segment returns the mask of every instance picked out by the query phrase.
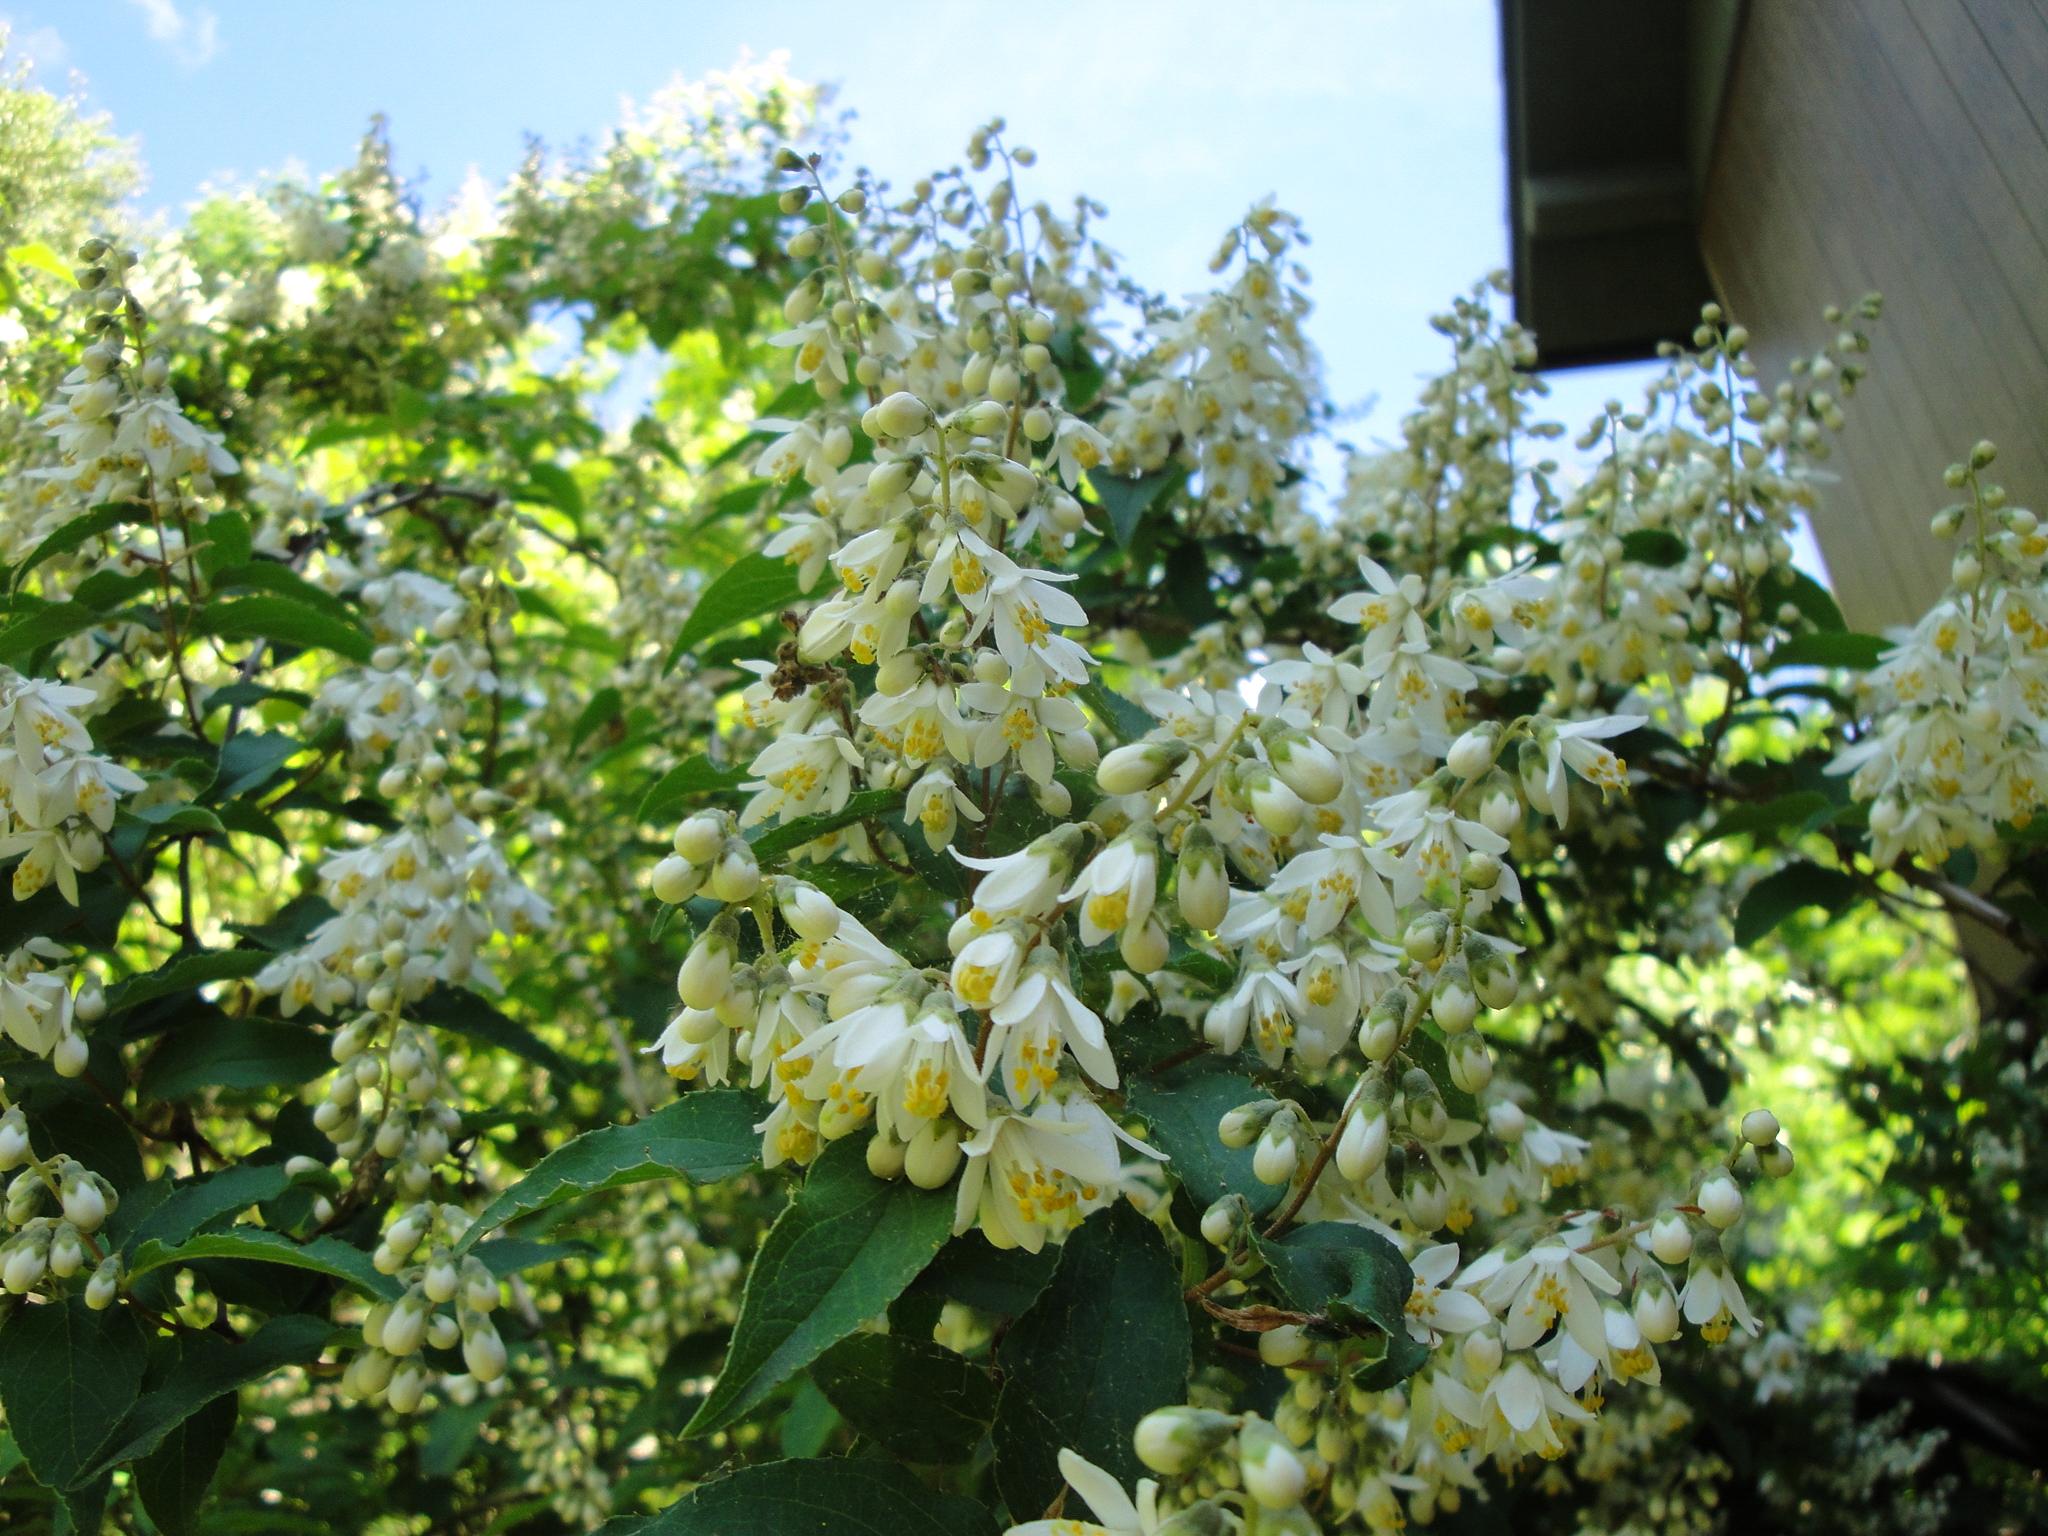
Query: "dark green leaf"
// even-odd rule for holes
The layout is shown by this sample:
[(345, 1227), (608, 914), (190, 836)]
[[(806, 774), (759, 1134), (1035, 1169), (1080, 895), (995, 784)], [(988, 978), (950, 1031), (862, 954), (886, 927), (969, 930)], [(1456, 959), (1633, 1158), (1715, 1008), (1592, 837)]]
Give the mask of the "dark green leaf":
[(558, 1051), (536, 1037), (529, 1027), (507, 1016), (481, 996), (460, 987), (438, 986), (408, 1011), (411, 1018), (464, 1035), (535, 1063), (564, 1078), (575, 1078), (579, 1069)]
[(1283, 1299), (1296, 1310), (1324, 1319), (1331, 1329), (1354, 1333), (1375, 1330), (1386, 1337), (1386, 1355), (1355, 1384), (1377, 1390), (1391, 1386), (1415, 1373), (1428, 1358), (1428, 1347), (1413, 1340), (1407, 1332), (1405, 1306), (1413, 1291), (1413, 1275), (1398, 1249), (1389, 1240), (1364, 1227), (1340, 1222), (1318, 1222), (1296, 1228), (1277, 1239), (1254, 1240)]
[[(130, 1249), (149, 1239), (174, 1246), (196, 1233), (208, 1224), (279, 1196), (292, 1183), (284, 1165), (243, 1163), (178, 1184), (129, 1230), (121, 1246)], [(132, 1202), (124, 1201), (109, 1225), (117, 1232), (127, 1230), (121, 1220)]]
[(761, 1402), (769, 1392), (868, 1319), (878, 1316), (932, 1260), (950, 1232), (953, 1210), (951, 1192), (921, 1190), (907, 1180), (881, 1181), (867, 1171), (863, 1138), (849, 1137), (826, 1146), (805, 1182), (767, 1234), (749, 1272), (732, 1343), (717, 1384), (684, 1432), (701, 1435), (732, 1423)]
[(133, 1471), (134, 1485), (142, 1505), (163, 1536), (197, 1536), (196, 1518), (240, 1413), (236, 1397), (223, 1395), (193, 1414), (172, 1430), (154, 1452), (137, 1464)]
[(756, 829), (750, 838), (756, 858), (764, 864), (783, 858), (815, 839), (870, 817), (886, 816), (896, 811), (904, 801), (904, 790), (872, 789), (854, 792), (841, 809), (802, 817), (776, 826)]
[(1123, 744), (1134, 741), (1144, 736), (1161, 722), (1137, 704), (1110, 689), (1096, 677), (1072, 691)]
[(1672, 567), (1682, 562), (1686, 554), (1685, 542), (1677, 535), (1667, 529), (1636, 529), (1623, 535), (1621, 540), (1624, 558), (1634, 562), (1659, 567)]
[(1127, 1486), (1146, 1474), (1133, 1449), (1132, 1436), (1139, 1419), (1156, 1408), (1185, 1401), (1192, 1345), (1177, 1259), (1159, 1229), (1126, 1203), (1091, 1216), (1068, 1239), (1052, 1284), (1005, 1335), (999, 1353), (1003, 1376), (994, 1428), (997, 1485), (1012, 1511), (1033, 1515), (1049, 1506), (1065, 1485), (1056, 1461), (1060, 1448), (1071, 1448)]
[(996, 1391), (986, 1370), (933, 1342), (914, 1338), (861, 1332), (839, 1342), (811, 1365), (812, 1380), (855, 1430), (893, 1456), (914, 1463), (948, 1463), (968, 1460), (988, 1430), (995, 1411)]
[(1894, 643), (1881, 637), (1846, 631), (1817, 631), (1791, 637), (1772, 651), (1762, 664), (1766, 671), (1795, 666), (1865, 670), (1875, 667), (1881, 657)]
[(177, 957), (155, 971), (123, 981), (107, 991), (108, 1015), (155, 999), (212, 982), (251, 977), (272, 958), (262, 950), (211, 950)]
[(1745, 948), (1768, 935), (1793, 914), (1806, 906), (1819, 906), (1835, 917), (1862, 894), (1862, 886), (1848, 873), (1801, 860), (1789, 864), (1758, 881), (1743, 898), (1734, 922), (1734, 941)]
[(280, 595), (264, 595), (207, 604), (193, 616), (191, 634), (208, 634), (230, 640), (266, 640), (301, 648), (326, 649), (358, 663), (368, 664), (373, 648), (369, 635), (358, 626), (299, 599)]
[(68, 521), (43, 539), (13, 572), (12, 581), (17, 584), (46, 560), (77, 548), (92, 538), (117, 526), (132, 522), (148, 522), (150, 514), (147, 506), (139, 503), (105, 503)]
[(1112, 532), (1118, 545), (1129, 548), (1144, 514), (1186, 480), (1185, 471), (1169, 469), (1126, 478), (1104, 472), (1099, 475), (1090, 474), (1088, 483), (1096, 499), (1108, 514)]
[(1232, 1108), (1271, 1097), (1249, 1079), (1208, 1058), (1199, 1058), (1157, 1075), (1134, 1075), (1126, 1087), (1129, 1107), (1147, 1123), (1150, 1141), (1169, 1155), (1168, 1170), (1187, 1191), (1198, 1215), (1229, 1192), (1245, 1195), (1256, 1215), (1270, 1211), (1285, 1193), (1284, 1188), (1261, 1183), (1252, 1172), (1253, 1148), (1227, 1148), (1217, 1136), (1218, 1121)]
[(1783, 795), (1767, 801), (1736, 805), (1716, 819), (1702, 834), (1696, 847), (1703, 847), (1729, 836), (1772, 833), (1809, 824), (1817, 816), (1831, 809), (1834, 803), (1820, 791), (1806, 790)]
[(701, 753), (676, 764), (645, 793), (635, 816), (642, 822), (664, 822), (676, 813), (686, 801), (697, 796), (723, 793), (737, 786), (747, 776), (742, 770), (714, 765)]
[(42, 1304), (19, 1303), (0, 1332), (0, 1406), (31, 1474), (47, 1487), (63, 1490), (89, 1482), (97, 1455), (137, 1399), (146, 1365), (147, 1345), (142, 1330), (126, 1307), (94, 1313), (78, 1295)]
[(144, 1394), (125, 1413), (86, 1475), (97, 1475), (120, 1463), (151, 1454), (178, 1425), (213, 1401), (286, 1367), (315, 1359), (336, 1329), (326, 1319), (300, 1313), (271, 1318), (246, 1339), (232, 1342), (214, 1333), (181, 1335), (179, 1342), (182, 1352), (175, 1369), (165, 1372), (163, 1382)]
[(998, 1250), (977, 1232), (970, 1232), (949, 1241), (909, 1290), (954, 1300), (991, 1314), (1012, 1317), (1024, 1314), (1050, 1282), (1059, 1262), (1060, 1250), (1050, 1245), (1035, 1254), (1021, 1248)]
[(597, 689), (580, 713), (569, 734), (569, 750), (573, 755), (594, 734), (619, 716), (623, 702), (622, 691), (613, 685)]
[(230, 738), (221, 748), (216, 777), (209, 797), (217, 801), (234, 798), (269, 783), (292, 757), (305, 750), (304, 744), (291, 736), (275, 732), (242, 731)]
[(244, 1260), (318, 1272), (343, 1282), (369, 1296), (395, 1300), (403, 1290), (397, 1281), (375, 1270), (370, 1255), (333, 1237), (318, 1237), (302, 1245), (283, 1234), (247, 1225), (225, 1231), (196, 1236), (174, 1245), (150, 1240), (137, 1246), (128, 1273), (135, 1278), (158, 1268), (210, 1259)]
[(150, 1098), (183, 1099), (211, 1087), (242, 1089), (297, 1086), (323, 1074), (333, 1066), (326, 1040), (302, 1026), (255, 1018), (212, 1014), (181, 1024), (168, 1033), (149, 1058), (142, 1074), (141, 1091)]
[(292, 599), (347, 625), (353, 626), (355, 611), (347, 601), (309, 581), (287, 565), (268, 559), (255, 559), (223, 567), (213, 577), (213, 586), (220, 591), (239, 590), (264, 592)]
[(703, 641), (736, 624), (786, 606), (801, 597), (797, 567), (782, 560), (752, 552), (725, 568), (699, 597), (673, 643), (664, 664), (664, 672), (672, 669), (678, 660)]
[(657, 1178), (678, 1177), (694, 1183), (714, 1183), (749, 1169), (759, 1157), (759, 1135), (752, 1128), (760, 1110), (757, 1099), (741, 1090), (708, 1090), (691, 1093), (635, 1124), (605, 1127), (577, 1138), (544, 1158), (526, 1176), (490, 1200), (456, 1246), (464, 1252), (502, 1224), (580, 1195)]
[(701, 1486), (652, 1519), (616, 1519), (600, 1529), (604, 1536), (997, 1536), (997, 1523), (978, 1503), (954, 1495), (936, 1493), (906, 1469), (878, 1460), (825, 1459), (780, 1461), (747, 1468)]

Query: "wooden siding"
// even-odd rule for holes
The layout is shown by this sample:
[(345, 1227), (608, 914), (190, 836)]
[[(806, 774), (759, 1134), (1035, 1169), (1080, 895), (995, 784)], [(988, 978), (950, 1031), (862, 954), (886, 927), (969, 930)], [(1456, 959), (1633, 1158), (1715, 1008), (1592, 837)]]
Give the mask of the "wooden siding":
[(1984, 436), (2000, 445), (1995, 477), (2018, 503), (2048, 514), (2048, 0), (1751, 0), (1708, 180), (1701, 234), (1709, 274), (1735, 317), (1750, 327), (1766, 375), (1825, 339), (1821, 308), (1881, 291), (1886, 313), (1874, 332), (1870, 376), (1845, 408), (1851, 419), (1826, 467), (1840, 479), (1822, 488), (1814, 526), (1849, 622), (1870, 630), (1914, 618), (1946, 583), (1946, 561), (1926, 531), (1929, 515), (1948, 499), (1941, 470)]

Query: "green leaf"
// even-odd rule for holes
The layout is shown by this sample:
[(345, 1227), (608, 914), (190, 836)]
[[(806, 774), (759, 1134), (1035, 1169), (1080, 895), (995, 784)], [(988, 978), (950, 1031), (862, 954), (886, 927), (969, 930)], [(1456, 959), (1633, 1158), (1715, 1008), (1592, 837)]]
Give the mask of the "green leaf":
[(535, 501), (552, 506), (568, 515), (573, 520), (581, 519), (585, 506), (583, 495), (577, 481), (569, 470), (553, 463), (538, 462), (527, 467), (532, 484), (516, 493), (517, 499), (524, 501)]
[(786, 606), (801, 597), (797, 567), (782, 560), (751, 552), (725, 568), (700, 595), (672, 645), (662, 671), (671, 671), (679, 659), (703, 641), (736, 624)]
[(996, 1390), (986, 1370), (936, 1343), (909, 1337), (860, 1332), (839, 1342), (811, 1364), (811, 1377), (825, 1396), (854, 1429), (888, 1453), (911, 1463), (939, 1464), (968, 1461), (987, 1432), (995, 1411)]
[(987, 1510), (972, 1500), (934, 1491), (905, 1468), (880, 1460), (822, 1459), (781, 1461), (750, 1467), (698, 1487), (676, 1504), (650, 1519), (620, 1518), (600, 1528), (601, 1536), (997, 1536), (998, 1526)]
[[(138, 1220), (121, 1245), (130, 1251), (144, 1241), (153, 1240), (169, 1245), (180, 1243), (208, 1224), (279, 1196), (290, 1184), (292, 1179), (282, 1163), (262, 1164), (244, 1163), (177, 1184), (163, 1200)], [(125, 1201), (109, 1225), (122, 1231), (120, 1219), (130, 1207)]]
[(658, 823), (668, 820), (688, 800), (698, 796), (722, 793), (733, 789), (747, 776), (742, 769), (715, 766), (702, 754), (696, 754), (675, 765), (647, 791), (636, 812), (637, 821)]
[(207, 798), (217, 801), (231, 799), (263, 787), (272, 781), (291, 758), (306, 750), (305, 744), (290, 736), (279, 732), (240, 731), (221, 747), (216, 776)]
[(881, 1181), (866, 1170), (864, 1138), (848, 1137), (826, 1146), (803, 1185), (768, 1232), (748, 1274), (731, 1347), (715, 1387), (683, 1432), (702, 1435), (730, 1424), (759, 1404), (773, 1389), (864, 1322), (880, 1314), (931, 1261), (950, 1233), (954, 1201), (951, 1192), (921, 1190), (907, 1180)]
[(758, 828), (749, 836), (755, 856), (763, 864), (784, 858), (813, 840), (870, 817), (886, 816), (896, 811), (904, 802), (905, 792), (901, 790), (873, 789), (853, 793), (841, 809), (797, 818), (773, 827)]
[(1877, 665), (1882, 655), (1893, 647), (1894, 643), (1881, 637), (1846, 631), (1817, 631), (1793, 636), (1775, 648), (1763, 662), (1764, 671), (1795, 666), (1867, 670)]
[(584, 1134), (548, 1155), (521, 1179), (486, 1204), (457, 1245), (457, 1253), (465, 1252), (491, 1231), (515, 1219), (583, 1194), (659, 1178), (680, 1177), (695, 1183), (715, 1183), (749, 1169), (759, 1159), (760, 1141), (752, 1126), (759, 1113), (759, 1101), (746, 1092), (734, 1089), (694, 1091), (635, 1124), (606, 1127)]
[(1413, 1289), (1413, 1275), (1398, 1249), (1384, 1237), (1364, 1227), (1342, 1222), (1316, 1222), (1296, 1228), (1277, 1239), (1255, 1238), (1257, 1252), (1266, 1260), (1274, 1284), (1292, 1308), (1325, 1319), (1328, 1327), (1343, 1332), (1379, 1331), (1386, 1338), (1386, 1354), (1353, 1382), (1372, 1390), (1385, 1389), (1414, 1374), (1429, 1357), (1428, 1347), (1413, 1340), (1407, 1333), (1405, 1307)]
[(1252, 1173), (1253, 1147), (1230, 1149), (1217, 1137), (1217, 1123), (1232, 1108), (1271, 1097), (1253, 1082), (1210, 1058), (1198, 1058), (1163, 1073), (1132, 1077), (1126, 1088), (1127, 1103), (1147, 1124), (1150, 1141), (1169, 1155), (1168, 1172), (1179, 1180), (1193, 1202), (1197, 1216), (1226, 1193), (1244, 1194), (1255, 1214), (1265, 1214), (1278, 1204), (1286, 1190), (1260, 1182)]
[(286, 565), (271, 559), (251, 559), (224, 566), (213, 575), (212, 582), (216, 590), (245, 590), (261, 592), (292, 599), (353, 628), (355, 621), (355, 610), (347, 601), (316, 585)]
[(304, 457), (320, 449), (367, 438), (389, 435), (392, 430), (392, 423), (385, 416), (373, 416), (353, 421), (339, 418), (325, 423), (308, 433), (296, 457)]
[(1624, 558), (1637, 563), (1668, 568), (1680, 564), (1686, 556), (1686, 544), (1677, 534), (1665, 529), (1644, 528), (1635, 530), (1623, 535), (1621, 541)]
[(408, 1010), (409, 1017), (463, 1035), (523, 1058), (563, 1078), (572, 1079), (580, 1075), (577, 1065), (534, 1035), (530, 1028), (504, 1014), (486, 999), (463, 988), (440, 985)]
[(20, 1302), (0, 1333), (0, 1406), (31, 1474), (46, 1487), (63, 1490), (89, 1482), (94, 1460), (138, 1397), (147, 1360), (147, 1342), (140, 1327), (126, 1307), (94, 1313), (78, 1295), (37, 1305)]
[(1050, 1245), (1035, 1254), (1020, 1248), (999, 1251), (977, 1232), (970, 1232), (950, 1240), (912, 1286), (909, 1292), (949, 1298), (993, 1315), (1011, 1317), (1023, 1315), (1051, 1281), (1060, 1259), (1060, 1249)]
[(1844, 631), (1847, 626), (1836, 600), (1826, 587), (1806, 572), (1778, 570), (1771, 573), (1764, 581), (1759, 595), (1772, 609), (1789, 601), (1818, 629), (1825, 631)]
[(1863, 887), (1847, 873), (1802, 860), (1790, 863), (1757, 882), (1743, 898), (1733, 925), (1736, 945), (1747, 947), (1768, 935), (1793, 914), (1807, 906), (1819, 906), (1835, 917), (1862, 894)]
[(124, 980), (107, 991), (108, 1015), (155, 999), (212, 982), (248, 978), (262, 968), (272, 957), (264, 951), (236, 949), (207, 951), (177, 957), (153, 972)]
[(1805, 790), (1779, 796), (1771, 800), (1735, 806), (1720, 816), (1702, 833), (1695, 850), (1727, 837), (1774, 833), (1789, 828), (1806, 826), (1817, 816), (1832, 809), (1835, 803), (1819, 791)]
[(235, 1397), (222, 1395), (184, 1420), (166, 1436), (158, 1448), (133, 1468), (134, 1485), (142, 1505), (163, 1536), (195, 1536), (197, 1513), (203, 1504), (222, 1455), (239, 1418), (239, 1404)]
[(623, 693), (615, 686), (605, 686), (595, 692), (580, 712), (570, 731), (568, 749), (573, 755), (594, 734), (619, 716), (623, 703)]
[(246, 1089), (296, 1086), (322, 1075), (333, 1066), (326, 1040), (301, 1025), (215, 1014), (177, 1025), (146, 1061), (140, 1088), (147, 1098), (184, 1099), (211, 1087)]
[(1106, 472), (1088, 477), (1090, 489), (1109, 517), (1113, 534), (1118, 545), (1128, 550), (1145, 513), (1186, 480), (1185, 471), (1169, 469), (1127, 478), (1112, 475)]
[(1132, 1436), (1139, 1419), (1156, 1408), (1186, 1401), (1192, 1344), (1177, 1259), (1160, 1230), (1126, 1203), (1091, 1216), (1068, 1239), (1052, 1284), (1005, 1335), (998, 1354), (1004, 1376), (993, 1430), (997, 1485), (1011, 1510), (1034, 1515), (1049, 1506), (1065, 1485), (1056, 1458), (1061, 1447), (1071, 1448), (1128, 1487), (1147, 1472), (1133, 1450)]
[(174, 1245), (152, 1240), (138, 1245), (128, 1271), (132, 1279), (164, 1266), (212, 1259), (241, 1260), (286, 1266), (325, 1274), (375, 1298), (395, 1300), (403, 1289), (397, 1281), (376, 1271), (368, 1254), (333, 1237), (317, 1237), (303, 1245), (282, 1234), (251, 1226), (239, 1226), (223, 1232), (199, 1235)]
[(151, 1454), (177, 1426), (215, 1400), (288, 1366), (316, 1359), (336, 1329), (324, 1318), (303, 1314), (288, 1314), (269, 1319), (245, 1340), (231, 1341), (215, 1333), (189, 1333), (178, 1336), (182, 1352), (175, 1369), (163, 1373), (163, 1382), (142, 1395), (122, 1417), (85, 1476), (96, 1476), (123, 1462)]
[(295, 598), (279, 595), (264, 595), (207, 604), (194, 615), (192, 632), (232, 640), (263, 640), (309, 649), (324, 649), (365, 665), (369, 662), (373, 648), (369, 635), (356, 625)]
[(1154, 716), (1137, 704), (1110, 689), (1098, 679), (1092, 678), (1073, 689), (1073, 695), (1086, 704), (1102, 723), (1113, 732), (1121, 743), (1128, 743), (1143, 737), (1160, 723)]
[(68, 290), (75, 287), (72, 269), (55, 249), (41, 240), (7, 248), (7, 258), (12, 265), (37, 271), (54, 278)]
[(99, 534), (126, 523), (149, 521), (149, 509), (142, 504), (123, 502), (101, 504), (63, 524), (40, 542), (12, 573), (12, 581), (16, 585), (46, 560), (75, 549)]

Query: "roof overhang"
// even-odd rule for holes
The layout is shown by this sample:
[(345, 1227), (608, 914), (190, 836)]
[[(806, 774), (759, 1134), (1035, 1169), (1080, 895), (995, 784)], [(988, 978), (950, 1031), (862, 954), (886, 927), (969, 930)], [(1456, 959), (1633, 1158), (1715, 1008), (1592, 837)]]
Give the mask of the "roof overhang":
[(1659, 341), (1687, 338), (1712, 290), (1699, 248), (1698, 213), (1742, 14), (1743, 0), (1501, 0), (1513, 289), (1517, 319), (1536, 333), (1540, 368), (1612, 362), (1652, 356)]

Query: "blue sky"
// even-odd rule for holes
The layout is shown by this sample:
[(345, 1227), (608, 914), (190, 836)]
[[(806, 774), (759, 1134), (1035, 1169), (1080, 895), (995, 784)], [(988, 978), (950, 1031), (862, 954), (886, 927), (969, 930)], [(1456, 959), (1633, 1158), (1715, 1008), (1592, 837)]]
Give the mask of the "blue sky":
[[(970, 130), (998, 112), (1040, 156), (1029, 189), (1060, 201), (1083, 189), (1110, 207), (1103, 232), (1140, 280), (1173, 293), (1199, 286), (1219, 232), (1267, 192), (1306, 221), (1317, 311), (1312, 327), (1339, 403), (1382, 402), (1348, 432), (1362, 442), (1391, 431), (1420, 376), (1440, 366), (1445, 350), (1425, 321), (1452, 293), (1506, 259), (1506, 190), (1494, 0), (1192, 0), (984, 5), (962, 0), (872, 0), (866, 4), (644, 0), (0, 0), (17, 49), (37, 57), (45, 84), (72, 82), (138, 144), (151, 178), (142, 206), (173, 216), (211, 178), (345, 163), (372, 110), (389, 116), (398, 161), (432, 200), (453, 193), (472, 166), (495, 178), (514, 167), (529, 132), (557, 145), (601, 137), (626, 97), (643, 98), (662, 83), (782, 49), (798, 77), (837, 83), (839, 105), (856, 112), (849, 153), (899, 183), (958, 156)], [(1608, 393), (1634, 397), (1641, 369), (1559, 375), (1558, 414), (1576, 428)]]

